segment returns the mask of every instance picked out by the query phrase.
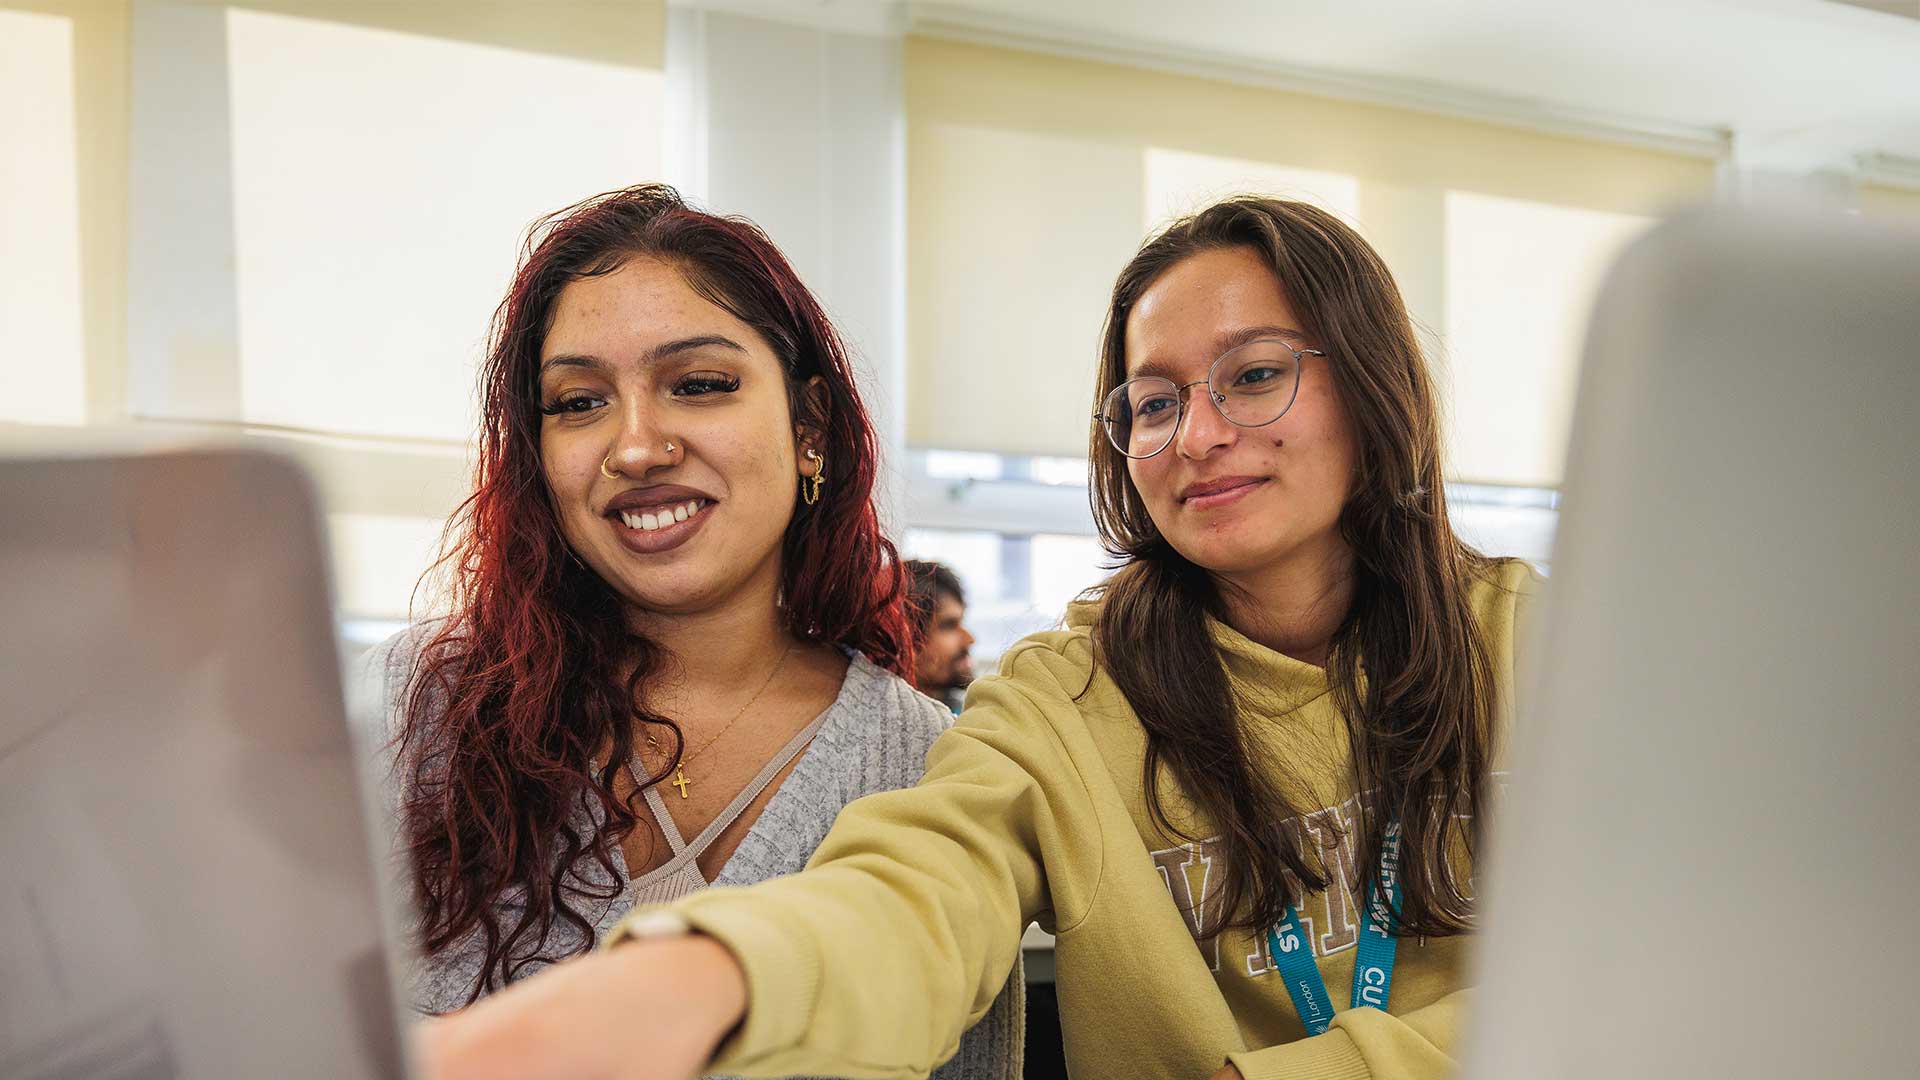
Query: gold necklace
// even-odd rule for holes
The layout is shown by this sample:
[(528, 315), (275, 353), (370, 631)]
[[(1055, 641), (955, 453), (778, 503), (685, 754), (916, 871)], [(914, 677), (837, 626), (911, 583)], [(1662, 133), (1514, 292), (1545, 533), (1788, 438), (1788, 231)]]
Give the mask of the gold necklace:
[[(709, 749), (739, 721), (770, 685), (795, 645), (791, 636), (787, 646), (760, 687), (720, 730), (697, 749), (689, 753), (683, 753), (675, 766), (675, 775), (670, 785), (678, 788), (682, 800), (687, 799), (691, 782), (684, 772), (684, 765), (695, 757)], [(658, 752), (659, 748), (654, 736), (648, 732), (646, 739), (649, 749)]]

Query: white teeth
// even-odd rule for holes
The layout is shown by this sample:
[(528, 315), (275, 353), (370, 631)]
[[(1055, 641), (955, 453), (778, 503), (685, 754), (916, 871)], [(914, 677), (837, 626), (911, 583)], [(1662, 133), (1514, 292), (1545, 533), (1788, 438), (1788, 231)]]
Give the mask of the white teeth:
[(708, 501), (697, 499), (674, 507), (663, 507), (653, 513), (621, 511), (618, 516), (627, 528), (643, 531), (654, 531), (687, 520), (708, 506)]

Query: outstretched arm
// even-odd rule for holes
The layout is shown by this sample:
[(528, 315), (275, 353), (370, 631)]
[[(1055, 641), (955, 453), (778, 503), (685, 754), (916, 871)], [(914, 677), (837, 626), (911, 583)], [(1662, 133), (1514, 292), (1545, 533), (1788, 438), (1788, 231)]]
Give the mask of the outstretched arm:
[(1017, 956), (1021, 931), (1034, 916), (1051, 910), (1056, 925), (1069, 925), (1084, 910), (1099, 879), (1099, 821), (1052, 710), (1078, 711), (1039, 660), (1009, 659), (1004, 675), (977, 683), (961, 721), (936, 742), (920, 786), (859, 799), (844, 810), (805, 872), (749, 887), (708, 889), (673, 906), (698, 932), (690, 938), (640, 941), (557, 966), (428, 1030), (429, 1074), (437, 1078), (504, 1075), (675, 1078), (710, 1070), (751, 1075), (923, 1076), (955, 1051), (961, 1033), (991, 1006)]

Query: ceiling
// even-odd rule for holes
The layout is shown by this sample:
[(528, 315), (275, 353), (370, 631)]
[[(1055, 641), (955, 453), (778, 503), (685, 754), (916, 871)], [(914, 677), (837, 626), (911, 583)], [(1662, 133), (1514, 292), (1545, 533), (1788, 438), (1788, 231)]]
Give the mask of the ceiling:
[(1736, 159), (1755, 167), (1794, 170), (1864, 168), (1920, 182), (1920, 0), (1679, 0), (1563, 3), (1556, 0), (1186, 0), (1176, 8), (1162, 0), (953, 0), (896, 3), (886, 0), (683, 0), (693, 4), (842, 29), (903, 29), (1139, 63), (1392, 103), (1572, 128), (1609, 129), (1709, 151), (1730, 143)]

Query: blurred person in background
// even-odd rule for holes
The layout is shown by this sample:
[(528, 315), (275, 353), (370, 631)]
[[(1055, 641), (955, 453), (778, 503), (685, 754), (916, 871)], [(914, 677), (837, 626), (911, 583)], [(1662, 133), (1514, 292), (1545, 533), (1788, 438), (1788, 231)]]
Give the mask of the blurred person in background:
[[(495, 322), (481, 376), (482, 414), (476, 487), (449, 526), (450, 613), (399, 633), (366, 657), (359, 722), (386, 730), (401, 844), (409, 859), (421, 960), (411, 988), (418, 1010), (453, 1011), (567, 958), (586, 953), (634, 907), (798, 870), (844, 805), (865, 794), (912, 785), (948, 715), (903, 678), (914, 670), (904, 568), (875, 515), (876, 441), (840, 338), (780, 252), (752, 223), (689, 209), (670, 187), (642, 186), (587, 199), (536, 224)], [(1021, 996), (1017, 970), (1008, 993), (959, 1039), (941, 1077), (1004, 1080), (1019, 1074)]]
[[(738, 1068), (769, 1076), (858, 1066), (866, 1076), (921, 1076), (993, 1002), (1031, 919), (1056, 935), (1056, 980), (1067, 1063), (1073, 1075), (1242, 1078), (1451, 1077), (1465, 1010), (1475, 857), (1511, 718), (1516, 627), (1536, 583), (1526, 564), (1477, 553), (1449, 525), (1435, 389), (1399, 290), (1381, 258), (1349, 225), (1309, 204), (1245, 196), (1216, 204), (1152, 237), (1118, 276), (1102, 336), (1090, 454), (1096, 523), (1121, 569), (1068, 611), (1063, 628), (1027, 637), (970, 689), (967, 710), (933, 748), (922, 783), (848, 806), (803, 873), (637, 913), (596, 956), (569, 963), (422, 1033), (433, 1076), (680, 1078)], [(639, 1052), (670, 1034), (681, 1057)]]
[(915, 686), (957, 714), (963, 705), (965, 690), (974, 675), (970, 650), (975, 640), (964, 624), (966, 609), (965, 593), (957, 576), (949, 567), (934, 561), (909, 560), (907, 565), (910, 576), (910, 613), (914, 622), (917, 651)]

